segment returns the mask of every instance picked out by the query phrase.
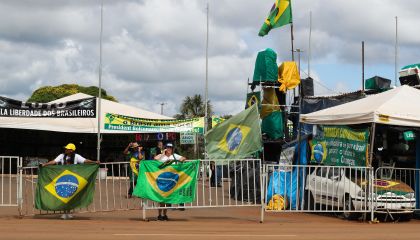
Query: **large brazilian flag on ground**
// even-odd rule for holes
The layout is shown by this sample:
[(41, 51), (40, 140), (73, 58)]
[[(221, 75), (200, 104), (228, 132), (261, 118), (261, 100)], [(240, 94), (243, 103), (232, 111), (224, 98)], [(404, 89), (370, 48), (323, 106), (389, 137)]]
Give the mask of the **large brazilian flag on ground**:
[(209, 159), (238, 159), (250, 156), (252, 154), (262, 149), (261, 130), (259, 116), (256, 103), (249, 108), (225, 121), (209, 131), (205, 136), (208, 155)]
[(162, 203), (174, 204), (185, 203), (189, 203), (194, 201), (196, 192), (197, 177), (199, 164), (198, 160), (168, 165), (162, 168), (162, 162), (150, 160), (151, 161), (140, 161), (140, 170), (136, 186), (132, 195), (142, 198)]
[(77, 208), (87, 207), (92, 202), (95, 189), (95, 181), (99, 165), (95, 164), (83, 164), (79, 165), (55, 165), (43, 167), (39, 169), (37, 189), (36, 188), (35, 207), (38, 209), (43, 210), (54, 211), (71, 210)]

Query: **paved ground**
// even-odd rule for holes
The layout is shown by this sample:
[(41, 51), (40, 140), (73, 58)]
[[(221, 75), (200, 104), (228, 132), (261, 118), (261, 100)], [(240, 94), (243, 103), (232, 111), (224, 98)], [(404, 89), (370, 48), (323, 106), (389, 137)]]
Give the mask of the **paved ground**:
[(349, 239), (353, 240), (360, 239), (420, 239), (420, 220), (414, 220), (402, 223), (386, 223), (372, 224), (354, 221), (348, 221), (331, 216), (323, 216), (312, 214), (266, 214), (265, 223), (259, 223), (259, 212), (258, 208), (212, 209), (189, 209), (183, 212), (179, 211), (169, 211), (170, 222), (155, 221), (155, 211), (148, 211), (149, 222), (140, 221), (141, 212), (137, 210), (100, 213), (90, 213), (76, 214), (74, 220), (58, 220), (59, 215), (53, 215), (17, 218), (15, 210), (0, 208), (0, 239), (110, 239), (114, 240), (137, 239), (223, 239), (329, 239)]

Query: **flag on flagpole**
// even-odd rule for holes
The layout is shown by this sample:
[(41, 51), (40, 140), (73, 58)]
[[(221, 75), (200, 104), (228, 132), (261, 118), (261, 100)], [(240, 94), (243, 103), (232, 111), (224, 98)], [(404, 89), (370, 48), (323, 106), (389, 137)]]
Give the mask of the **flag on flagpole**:
[(167, 165), (157, 161), (149, 160), (151, 161), (140, 161), (140, 170), (136, 186), (132, 195), (142, 198), (162, 203), (174, 204), (189, 203), (194, 201), (196, 193), (196, 187), (199, 162), (198, 160), (187, 162)]
[(237, 159), (246, 157), (262, 149), (261, 132), (260, 123), (257, 104), (254, 104), (249, 108), (221, 123), (207, 133), (205, 137), (208, 156), (211, 159)]
[(292, 23), (292, 19), (291, 0), (275, 0), (275, 2), (272, 8), (271, 9), (268, 17), (263, 24), (260, 30), (258, 35), (260, 36), (264, 36), (268, 34), (268, 33), (271, 29), (283, 26), (287, 24)]
[(37, 188), (36, 190), (35, 205), (36, 209), (51, 211), (55, 211), (72, 210), (72, 209), (86, 207), (91, 204), (94, 195), (95, 187), (95, 181), (99, 165), (84, 164), (82, 165), (56, 165), (43, 167), (39, 169)]

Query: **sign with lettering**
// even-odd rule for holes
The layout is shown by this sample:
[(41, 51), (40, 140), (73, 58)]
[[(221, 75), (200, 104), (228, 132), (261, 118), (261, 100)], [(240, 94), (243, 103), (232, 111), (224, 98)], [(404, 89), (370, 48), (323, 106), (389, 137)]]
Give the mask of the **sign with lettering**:
[(0, 96), (0, 117), (6, 117), (47, 118), (96, 118), (96, 101), (95, 97), (65, 102), (55, 103), (36, 103), (24, 102)]
[(145, 132), (143, 133), (152, 132), (158, 133), (167, 132), (189, 132), (204, 133), (204, 117), (196, 118), (179, 120), (175, 119), (153, 119), (139, 118), (121, 115), (109, 113), (106, 113), (105, 117), (104, 128), (108, 130), (122, 131)]
[(322, 126), (319, 134), (312, 140), (311, 150), (311, 162), (320, 164), (338, 166), (367, 166), (367, 157), (369, 130), (367, 129), (353, 129), (343, 126)]
[(180, 144), (195, 144), (195, 133), (191, 132), (181, 132), (180, 135)]

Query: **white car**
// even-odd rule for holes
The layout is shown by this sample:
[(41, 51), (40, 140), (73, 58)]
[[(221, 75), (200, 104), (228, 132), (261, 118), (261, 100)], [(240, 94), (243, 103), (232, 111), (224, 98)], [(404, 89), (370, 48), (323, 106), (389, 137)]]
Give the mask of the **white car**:
[(367, 172), (361, 169), (357, 170), (353, 168), (326, 166), (321, 167), (315, 167), (313, 172), (307, 175), (305, 204), (308, 208), (319, 210), (317, 206), (326, 206), (321, 208), (324, 211), (344, 211), (343, 216), (348, 219), (355, 219), (360, 217), (360, 212), (370, 210), (371, 194), (373, 202), (372, 205), (376, 212), (389, 212), (401, 214), (408, 214), (405, 216), (411, 216), (415, 207), (416, 200), (413, 189), (403, 182), (394, 180), (376, 179), (373, 180), (373, 193), (369, 194), (369, 190), (367, 187), (369, 176)]

